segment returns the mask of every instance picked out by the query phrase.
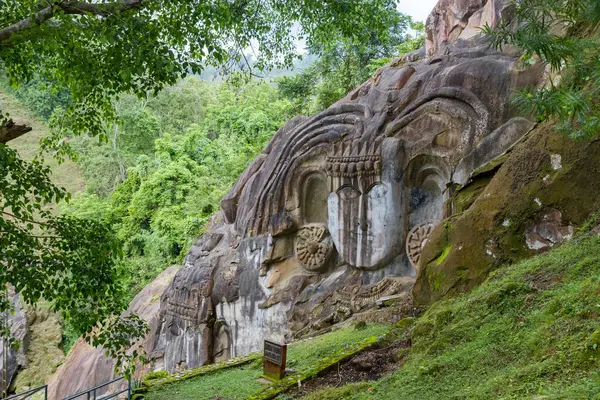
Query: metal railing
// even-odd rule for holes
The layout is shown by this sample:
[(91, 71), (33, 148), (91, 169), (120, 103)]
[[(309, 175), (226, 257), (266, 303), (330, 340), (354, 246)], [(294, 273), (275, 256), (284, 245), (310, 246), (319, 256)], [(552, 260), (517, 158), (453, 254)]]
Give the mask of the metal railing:
[(124, 377), (120, 377), (108, 382), (90, 389), (70, 396), (62, 400), (75, 400), (85, 396), (85, 400), (107, 400), (115, 398), (122, 394), (127, 393), (127, 399), (130, 400), (131, 398), (131, 381), (127, 379), (127, 388), (124, 389), (111, 394), (101, 395), (98, 398), (97, 392), (98, 390), (107, 386), (125, 379)]
[(48, 400), (48, 385), (45, 385), (29, 390), (28, 391), (12, 395), (0, 400), (24, 400), (39, 392), (43, 390), (44, 392), (44, 400)]

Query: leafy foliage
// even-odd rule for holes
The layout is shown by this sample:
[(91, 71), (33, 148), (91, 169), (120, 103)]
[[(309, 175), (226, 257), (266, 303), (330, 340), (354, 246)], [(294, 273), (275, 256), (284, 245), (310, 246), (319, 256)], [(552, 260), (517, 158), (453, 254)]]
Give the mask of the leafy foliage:
[[(150, 121), (158, 120), (162, 136), (155, 132), (152, 152), (145, 151), (138, 143), (147, 140), (138, 136), (131, 136), (131, 145), (127, 147), (118, 145), (115, 152), (111, 143), (99, 144), (88, 138), (77, 138), (72, 145), (81, 155), (78, 162), (82, 167), (88, 183), (88, 191), (78, 196), (64, 209), (68, 214), (99, 219), (112, 225), (124, 247), (126, 257), (120, 261), (124, 274), (122, 279), (132, 297), (169, 264), (180, 262), (192, 241), (202, 232), (210, 218), (219, 208), (219, 201), (246, 167), (264, 147), (276, 131), (292, 114), (289, 102), (281, 98), (276, 90), (265, 82), (239, 80), (235, 77), (218, 84), (211, 85), (190, 76), (167, 91), (143, 102)], [(199, 113), (197, 118), (179, 114), (179, 108), (184, 106), (191, 98), (195, 98)], [(123, 102), (122, 114), (128, 114), (140, 108), (141, 101)], [(124, 160), (127, 168), (124, 181), (118, 168), (119, 160)], [(118, 144), (122, 133), (127, 130), (119, 127)]]
[[(387, 36), (378, 36), (373, 33), (367, 41), (360, 42), (350, 39), (343, 39), (323, 47), (308, 48), (311, 52), (320, 56), (314, 63), (299, 74), (280, 78), (277, 82), (278, 88), (281, 94), (292, 101), (295, 113), (308, 115), (324, 110), (332, 104), (342, 98), (349, 92), (368, 79), (377, 69), (392, 61), (393, 57), (400, 56), (424, 46), (424, 24), (414, 22), (408, 17), (393, 9), (388, 11), (388, 24), (390, 28)], [(416, 32), (415, 36), (405, 33), (408, 26)]]
[[(0, 10), (0, 60), (12, 83), (27, 82), (38, 76), (56, 90), (68, 89), (72, 103), (51, 119), (56, 135), (44, 142), (47, 147), (56, 148), (60, 154), (68, 154), (68, 146), (59, 140), (65, 135), (87, 132), (102, 136), (104, 124), (116, 118), (112, 100), (121, 93), (133, 93), (143, 98), (148, 92), (156, 93), (189, 73), (200, 73), (206, 64), (221, 65), (229, 60), (238, 61), (244, 57), (244, 51), (252, 47), (253, 41), (259, 44), (256, 68), (262, 69), (280, 65), (290, 65), (295, 54), (294, 35), (290, 34), (292, 26), (296, 21), (301, 30), (297, 36), (306, 38), (310, 46), (325, 46), (334, 39), (353, 37), (359, 42), (363, 38), (374, 35), (387, 36), (387, 12), (396, 5), (390, 0), (267, 1), (253, 0), (243, 2), (180, 0), (166, 2), (155, 0), (107, 0), (100, 3), (63, 1), (48, 5), (34, 0), (10, 0)], [(39, 23), (26, 23), (32, 15)]]
[[(120, 274), (114, 261), (121, 256), (120, 245), (110, 227), (103, 223), (65, 215), (55, 216), (43, 206), (69, 198), (69, 194), (53, 185), (48, 176), (49, 170), (38, 161), (28, 163), (20, 159), (16, 152), (0, 143), (0, 185), (2, 192), (0, 207), (2, 214), (0, 221), (0, 258), (4, 266), (0, 272), (0, 287), (5, 288), (10, 283), (30, 305), (43, 299), (52, 302), (54, 309), (61, 312), (72, 324), (79, 333), (90, 333), (92, 328), (98, 322), (122, 310), (124, 297), (119, 280)], [(98, 344), (112, 343), (113, 356), (125, 360), (127, 356), (124, 351), (130, 344), (126, 336), (113, 343), (109, 339), (114, 333), (107, 326), (98, 328), (95, 335), (89, 337), (91, 343)], [(113, 322), (129, 328), (130, 333), (139, 327), (144, 332), (136, 316)], [(2, 312), (8, 309), (10, 303), (2, 302)]]
[(417, 22), (410, 20), (409, 21), (410, 28), (414, 31), (414, 35), (406, 34), (405, 41), (398, 46), (399, 53), (398, 55), (399, 57), (417, 50), (425, 46), (425, 26), (423, 22)]
[(18, 88), (11, 87), (10, 83), (7, 77), (3, 75), (0, 79), (0, 86), (3, 91), (9, 92), (17, 97), (21, 101), (27, 105), (29, 109), (35, 113), (39, 117), (45, 121), (49, 121), (57, 108), (64, 108), (68, 106), (71, 100), (69, 94), (66, 90), (55, 92), (51, 90), (48, 83), (38, 79), (34, 79), (24, 84)]
[(414, 22), (409, 16), (408, 22), (411, 29), (414, 33), (414, 35), (409, 33), (405, 34), (404, 41), (396, 47), (398, 53), (393, 57), (384, 57), (371, 60), (369, 66), (371, 73), (375, 73), (377, 69), (382, 67), (391, 62), (395, 58), (400, 58), (405, 55), (424, 47), (425, 45), (425, 27), (423, 22)]
[(525, 51), (522, 57), (524, 64), (534, 64), (537, 58), (547, 65), (556, 73), (562, 73), (562, 79), (558, 85), (552, 82), (550, 86), (537, 90), (529, 89), (522, 91), (515, 102), (519, 107), (532, 113), (540, 120), (553, 120), (557, 122), (557, 128), (575, 138), (596, 135), (600, 130), (600, 104), (598, 100), (600, 93), (600, 57), (597, 50), (600, 40), (596, 31), (600, 20), (600, 3), (595, 0), (525, 0), (516, 4), (516, 17), (510, 20), (503, 20), (496, 29), (486, 25), (482, 31), (489, 35), (493, 46), (499, 49), (508, 44), (517, 46)]

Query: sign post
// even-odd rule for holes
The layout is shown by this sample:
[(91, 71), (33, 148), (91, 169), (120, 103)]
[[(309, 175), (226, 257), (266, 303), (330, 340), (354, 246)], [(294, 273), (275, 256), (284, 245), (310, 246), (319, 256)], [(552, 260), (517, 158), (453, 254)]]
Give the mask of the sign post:
[(264, 377), (270, 380), (279, 380), (284, 377), (286, 368), (287, 344), (280, 344), (269, 340), (265, 340), (264, 343), (263, 370)]

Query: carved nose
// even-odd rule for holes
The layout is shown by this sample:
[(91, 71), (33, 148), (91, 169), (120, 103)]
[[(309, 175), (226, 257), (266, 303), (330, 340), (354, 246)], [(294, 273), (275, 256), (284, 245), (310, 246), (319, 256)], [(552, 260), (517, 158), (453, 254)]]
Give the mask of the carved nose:
[(358, 226), (359, 224), (359, 229), (363, 231), (364, 232), (368, 231), (370, 227), (370, 223), (367, 221), (368, 205), (368, 201), (367, 196), (363, 194), (361, 197), (360, 202), (359, 221)]
[(370, 227), (371, 223), (366, 220), (367, 219), (361, 218), (361, 220), (358, 224), (358, 228), (364, 232), (368, 231)]

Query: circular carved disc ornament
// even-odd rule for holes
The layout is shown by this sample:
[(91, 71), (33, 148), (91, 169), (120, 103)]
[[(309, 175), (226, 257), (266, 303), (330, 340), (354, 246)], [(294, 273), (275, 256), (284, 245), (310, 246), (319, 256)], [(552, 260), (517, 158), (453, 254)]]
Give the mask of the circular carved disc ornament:
[(414, 227), (407, 235), (406, 244), (406, 252), (410, 262), (415, 269), (417, 269), (419, 265), (422, 250), (426, 244), (429, 239), (434, 227), (434, 224), (423, 224)]
[(317, 271), (324, 267), (333, 250), (333, 243), (326, 227), (319, 224), (305, 226), (300, 229), (297, 237), (296, 248), (296, 256), (299, 263), (307, 270), (312, 272)]

